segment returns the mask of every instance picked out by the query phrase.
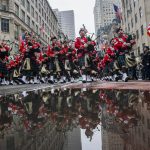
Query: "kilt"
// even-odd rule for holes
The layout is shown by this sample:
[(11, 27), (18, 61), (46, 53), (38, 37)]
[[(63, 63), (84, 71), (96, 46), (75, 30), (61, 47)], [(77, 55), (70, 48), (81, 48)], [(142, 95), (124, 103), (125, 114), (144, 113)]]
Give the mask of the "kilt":
[(103, 71), (104, 75), (108, 75), (109, 71), (109, 64), (106, 64), (104, 70)]
[(36, 72), (38, 73), (39, 71), (39, 65), (36, 61), (36, 60), (31, 59), (31, 71)]
[(34, 52), (39, 53), (40, 53), (41, 50), (38, 48), (36, 48), (35, 50), (34, 48)]
[(72, 72), (74, 70), (77, 70), (77, 68), (73, 61), (69, 61), (71, 68)]
[(82, 67), (86, 66), (85, 65), (85, 58), (83, 57), (81, 57), (79, 58), (78, 59), (79, 66), (82, 70)]
[(4, 75), (2, 76), (7, 76), (8, 72), (8, 70), (5, 63), (4, 63), (0, 61), (0, 74)]
[(51, 58), (48, 63), (48, 70), (51, 72), (55, 72), (56, 68), (55, 64), (54, 61), (55, 63), (55, 58)]
[(119, 55), (117, 59), (119, 67), (120, 68), (121, 68), (126, 66), (125, 58), (125, 54), (121, 55)]
[(113, 61), (108, 64), (109, 72), (109, 73), (113, 72), (114, 61)]
[(6, 56), (9, 56), (9, 52), (7, 51), (3, 52), (0, 52), (0, 57), (1, 59), (5, 59)]

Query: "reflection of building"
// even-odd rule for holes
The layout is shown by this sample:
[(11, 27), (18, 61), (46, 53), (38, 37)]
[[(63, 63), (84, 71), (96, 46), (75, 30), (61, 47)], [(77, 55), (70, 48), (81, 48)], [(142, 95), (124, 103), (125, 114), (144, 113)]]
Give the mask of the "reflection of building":
[(117, 27), (120, 26), (116, 18), (115, 12), (113, 6), (113, 4), (115, 4), (119, 7), (121, 7), (121, 1), (119, 0), (96, 0), (94, 10), (95, 26), (95, 33), (100, 37), (97, 40), (99, 50), (104, 49), (108, 46), (109, 41), (114, 37), (114, 32)]
[(109, 115), (105, 109), (103, 107), (102, 118), (102, 131), (101, 129), (102, 133), (101, 131), (102, 143), (102, 150), (124, 150), (124, 145), (123, 140), (120, 136), (120, 130), (119, 126), (115, 121), (114, 117)]
[(99, 38), (97, 40), (98, 46), (99, 44), (99, 49), (102, 49), (100, 50), (107, 48), (107, 46), (108, 46), (110, 41), (111, 41), (112, 38), (114, 38), (115, 34), (117, 28), (120, 27), (120, 24), (118, 24), (116, 19), (115, 18), (111, 24), (104, 27), (99, 28), (97, 32), (97, 35), (99, 35)]
[(135, 49), (136, 55), (138, 55), (144, 51), (142, 50), (144, 45), (145, 44), (150, 46), (150, 39), (147, 34), (146, 29), (150, 21), (150, 0), (122, 0), (123, 14), (123, 21), (122, 26), (123, 24), (123, 29), (127, 32), (134, 33), (136, 36), (136, 45)]
[(52, 126), (54, 125), (48, 124), (42, 128), (35, 132), (34, 133), (34, 130), (32, 134), (26, 133), (21, 129), (14, 133), (11, 133), (5, 136), (4, 139), (0, 139), (0, 149), (3, 150), (17, 150), (15, 149), (21, 150), (21, 149), (25, 150), (29, 149), (27, 150), (62, 150), (64, 144), (66, 139), (65, 135), (62, 133), (56, 132), (55, 127)]
[(68, 132), (67, 135), (67, 140), (65, 142), (63, 150), (82, 150), (81, 141), (81, 133), (80, 128), (74, 128), (73, 131)]
[(50, 42), (50, 34), (53, 35), (57, 36), (58, 29), (57, 20), (57, 19), (52, 10), (50, 6), (48, 1), (46, 0), (38, 1), (40, 0), (19, 0), (21, 1), (15, 0), (0, 0), (0, 22), (1, 38), (6, 37), (5, 39), (8, 40), (8, 39), (12, 41), (15, 39), (18, 40), (19, 35), (25, 31), (25, 30), (34, 32), (35, 33), (40, 36), (42, 43), (46, 44)]
[(116, 5), (120, 6), (120, 0), (96, 0), (94, 10), (95, 26), (95, 33), (97, 34), (98, 29), (102, 27), (104, 27), (110, 25), (115, 18), (115, 14), (113, 6), (113, 4), (118, 4)]
[(75, 37), (75, 25), (74, 12), (73, 10), (63, 11), (59, 11), (58, 9), (54, 9), (54, 11), (56, 15), (57, 16), (61, 31), (66, 35), (67, 35), (69, 39), (74, 39)]
[(102, 150), (124, 150), (124, 144), (122, 139), (121, 138), (119, 134), (110, 132), (103, 129), (102, 130)]
[[(102, 127), (102, 150), (135, 150), (149, 150), (150, 144), (150, 112), (149, 103), (150, 105), (149, 96), (150, 96), (148, 93), (150, 92), (145, 92), (146, 94), (145, 99), (142, 92), (140, 95), (142, 97), (141, 99), (139, 98), (135, 100), (128, 99), (130, 103), (130, 105), (134, 105), (133, 106), (132, 108), (134, 113), (132, 115), (138, 117), (135, 119), (135, 118), (130, 120), (127, 125), (124, 122), (124, 128), (122, 128), (121, 124), (115, 124), (116, 120), (113, 124), (112, 122), (113, 122), (112, 118), (104, 111), (103, 113), (102, 120), (103, 129)], [(130, 109), (126, 111), (132, 112)], [(138, 122), (136, 122), (136, 120), (137, 118)], [(134, 98), (136, 97), (134, 94)]]
[[(130, 129), (129, 139), (130, 141), (128, 145), (128, 147), (131, 147), (137, 150), (149, 150), (150, 146), (150, 110), (148, 104), (149, 103), (141, 102), (140, 103), (139, 102), (137, 106), (136, 109), (137, 107), (137, 112), (138, 112), (141, 118), (141, 120), (138, 126)], [(126, 150), (130, 150), (129, 148)], [(148, 99), (150, 98), (148, 97), (147, 97)]]

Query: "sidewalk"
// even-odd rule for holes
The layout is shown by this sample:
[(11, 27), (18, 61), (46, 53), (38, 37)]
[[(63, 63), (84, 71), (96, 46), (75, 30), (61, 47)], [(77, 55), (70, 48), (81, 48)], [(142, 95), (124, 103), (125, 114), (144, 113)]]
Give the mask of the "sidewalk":
[(112, 89), (127, 90), (127, 89), (132, 90), (145, 90), (150, 91), (150, 82), (144, 81), (138, 81), (134, 82), (136, 81), (124, 82), (111, 82), (97, 81), (97, 82), (82, 84), (83, 83), (78, 83), (74, 85), (75, 84), (69, 85), (65, 85), (61, 87), (70, 88), (82, 88), (97, 89)]
[(80, 88), (97, 89), (116, 89), (123, 90), (127, 89), (134, 90), (146, 90), (150, 91), (150, 82), (137, 81), (123, 82), (106, 82), (99, 81), (90, 83), (82, 84), (82, 82), (74, 83), (57, 84), (53, 85), (47, 84), (30, 84), (24, 85), (6, 86), (0, 86), (0, 95), (4, 95), (13, 94), (25, 91), (31, 91), (40, 89), (51, 88), (73, 88), (77, 89)]

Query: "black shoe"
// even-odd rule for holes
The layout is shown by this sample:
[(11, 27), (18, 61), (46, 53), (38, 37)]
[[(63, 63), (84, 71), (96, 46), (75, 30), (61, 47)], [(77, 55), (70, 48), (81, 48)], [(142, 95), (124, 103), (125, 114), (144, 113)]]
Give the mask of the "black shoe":
[(119, 77), (116, 77), (115, 80), (117, 83), (119, 81)]
[(27, 84), (21, 79), (20, 78), (16, 79), (13, 81), (19, 85), (19, 82), (23, 84)]
[(83, 80), (82, 83), (86, 83), (86, 80)]
[(46, 83), (42, 80), (40, 80), (41, 83)]
[(66, 83), (66, 81), (64, 79), (63, 82), (60, 83)]
[(48, 80), (48, 83), (53, 84), (54, 84), (54, 81), (50, 80)]
[(15, 84), (16, 83), (18, 85), (19, 85), (19, 81), (15, 80), (13, 80)]
[(128, 82), (129, 78), (128, 76), (125, 80), (125, 82)]

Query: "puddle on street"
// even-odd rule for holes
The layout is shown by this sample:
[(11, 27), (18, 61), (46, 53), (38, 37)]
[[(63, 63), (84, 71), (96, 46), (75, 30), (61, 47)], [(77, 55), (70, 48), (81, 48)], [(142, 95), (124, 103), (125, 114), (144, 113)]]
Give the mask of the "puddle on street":
[(39, 90), (32, 92), (26, 92), (5, 96), (0, 96), (0, 150), (102, 150), (149, 150), (150, 146), (150, 92), (146, 91), (123, 90), (99, 90), (77, 89), (46, 89), (44, 90)]

